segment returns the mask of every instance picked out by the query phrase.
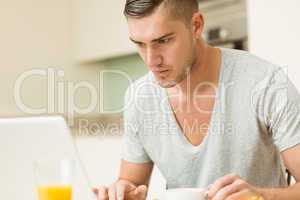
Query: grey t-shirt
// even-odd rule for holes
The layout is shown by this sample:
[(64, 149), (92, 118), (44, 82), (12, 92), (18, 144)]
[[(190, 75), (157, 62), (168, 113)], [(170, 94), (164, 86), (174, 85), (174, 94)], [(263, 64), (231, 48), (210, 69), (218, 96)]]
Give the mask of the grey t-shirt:
[(200, 145), (194, 146), (186, 139), (178, 125), (168, 100), (166, 89), (159, 86), (151, 72), (130, 85), (126, 93), (125, 102), (124, 122), (125, 128), (123, 139), (123, 159), (133, 163), (140, 163), (153, 162), (159, 168), (166, 180), (168, 188), (187, 187), (206, 187), (217, 179), (229, 173), (235, 173), (251, 184), (262, 187), (269, 187), (286, 186), (285, 169), (279, 153), (300, 143), (300, 96), (285, 74), (284, 69), (263, 60), (247, 52), (227, 49), (221, 49), (221, 66), (218, 89), (212, 114), (208, 133)]

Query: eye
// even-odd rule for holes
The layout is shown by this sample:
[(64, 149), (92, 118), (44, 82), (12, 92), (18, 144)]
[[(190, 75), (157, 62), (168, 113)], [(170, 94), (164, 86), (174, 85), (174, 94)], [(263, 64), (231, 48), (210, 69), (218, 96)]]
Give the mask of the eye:
[(168, 43), (171, 39), (172, 38), (164, 38), (166, 39), (162, 39), (158, 40), (159, 45), (160, 44), (164, 44)]
[(143, 43), (137, 42), (136, 45), (140, 48), (144, 48), (145, 46), (145, 44)]

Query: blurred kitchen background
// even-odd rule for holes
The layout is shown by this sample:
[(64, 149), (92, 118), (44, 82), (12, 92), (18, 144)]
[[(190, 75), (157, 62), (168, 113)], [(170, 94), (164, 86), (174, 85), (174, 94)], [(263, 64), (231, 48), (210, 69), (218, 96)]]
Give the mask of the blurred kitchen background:
[[(125, 0), (102, 1), (98, 0), (1, 0), (0, 17), (0, 88), (1, 92), (0, 105), (0, 117), (7, 117), (61, 114), (67, 119), (81, 156), (86, 165), (88, 173), (94, 185), (106, 185), (114, 181), (117, 176), (120, 159), (122, 127), (122, 113), (124, 93), (131, 80), (135, 80), (148, 72), (147, 68), (139, 57), (133, 45), (129, 42), (126, 21), (122, 14)], [(289, 0), (285, 1), (273, 0), (199, 0), (200, 8), (205, 17), (206, 25), (204, 36), (209, 43), (218, 46), (247, 50), (272, 62), (287, 67), (289, 77), (300, 90), (300, 62), (299, 57), (300, 35), (299, 12), (300, 4), (299, 0)], [(159, 195), (164, 188), (164, 179), (155, 167), (149, 192), (152, 197)]]

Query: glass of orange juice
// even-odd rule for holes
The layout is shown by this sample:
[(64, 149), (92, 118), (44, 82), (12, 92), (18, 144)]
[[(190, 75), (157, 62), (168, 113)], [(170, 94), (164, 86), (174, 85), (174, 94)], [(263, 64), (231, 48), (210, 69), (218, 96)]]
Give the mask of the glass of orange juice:
[(35, 176), (37, 187), (37, 192), (38, 200), (72, 200), (72, 185), (74, 173), (74, 161), (67, 159), (61, 160), (43, 160), (35, 161), (34, 164)]

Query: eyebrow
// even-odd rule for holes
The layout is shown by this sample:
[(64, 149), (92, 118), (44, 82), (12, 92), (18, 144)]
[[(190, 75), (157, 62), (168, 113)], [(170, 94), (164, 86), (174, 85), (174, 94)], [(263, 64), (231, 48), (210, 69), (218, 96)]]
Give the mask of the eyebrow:
[[(175, 34), (174, 32), (170, 32), (172, 33), (168, 33), (158, 38), (152, 40), (151, 42), (153, 43), (166, 38), (167, 37), (171, 36)], [(130, 38), (130, 39), (132, 42), (140, 44), (144, 42), (136, 41), (134, 39)]]

